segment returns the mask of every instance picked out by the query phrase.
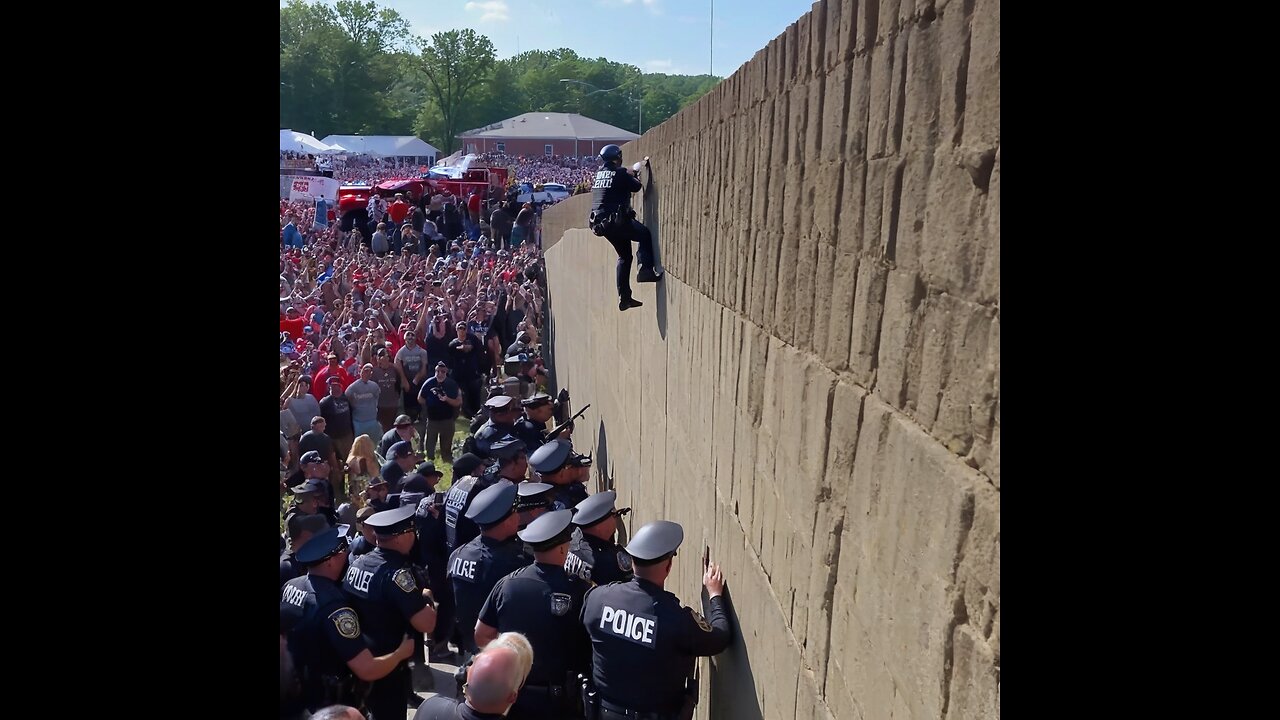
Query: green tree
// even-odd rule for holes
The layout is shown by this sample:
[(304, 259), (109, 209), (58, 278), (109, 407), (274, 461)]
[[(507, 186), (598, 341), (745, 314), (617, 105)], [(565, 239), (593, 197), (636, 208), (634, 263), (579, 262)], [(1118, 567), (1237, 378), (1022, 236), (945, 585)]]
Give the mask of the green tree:
[(477, 97), (481, 85), (488, 77), (494, 63), (495, 51), (490, 39), (469, 29), (436, 32), (429, 41), (420, 39), (420, 69), (427, 82), (427, 92), (441, 118), (438, 143), (446, 152), (451, 152), (456, 142), (455, 135), (462, 130), (468, 101)]

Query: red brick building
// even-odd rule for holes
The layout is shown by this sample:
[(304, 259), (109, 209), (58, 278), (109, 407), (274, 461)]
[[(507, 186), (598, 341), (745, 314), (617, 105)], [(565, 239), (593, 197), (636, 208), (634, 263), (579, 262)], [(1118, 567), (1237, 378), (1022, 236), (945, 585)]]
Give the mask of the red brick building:
[(619, 145), (639, 137), (639, 135), (578, 114), (545, 112), (530, 112), (480, 128), (467, 131), (456, 136), (464, 153), (504, 152), (509, 155), (553, 155), (579, 157), (598, 154), (600, 148), (611, 143)]

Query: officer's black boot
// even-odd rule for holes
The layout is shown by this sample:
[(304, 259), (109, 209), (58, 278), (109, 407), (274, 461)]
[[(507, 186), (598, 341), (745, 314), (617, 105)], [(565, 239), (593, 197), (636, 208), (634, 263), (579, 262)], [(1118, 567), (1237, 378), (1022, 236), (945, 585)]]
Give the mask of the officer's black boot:
[(622, 298), (619, 302), (619, 311), (625, 311), (634, 307), (641, 307), (643, 303), (633, 298)]
[(657, 282), (662, 279), (664, 273), (655, 271), (651, 266), (644, 266), (642, 265), (639, 270), (636, 282), (645, 283)]

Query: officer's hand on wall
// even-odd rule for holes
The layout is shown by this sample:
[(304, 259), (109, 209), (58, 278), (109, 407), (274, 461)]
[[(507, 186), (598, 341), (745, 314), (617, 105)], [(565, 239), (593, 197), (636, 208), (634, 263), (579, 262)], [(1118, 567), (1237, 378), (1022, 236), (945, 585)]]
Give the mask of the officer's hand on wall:
[(708, 564), (704, 574), (703, 584), (707, 589), (710, 597), (715, 597), (719, 596), (723, 593), (724, 585), (723, 575), (718, 564), (713, 562)]

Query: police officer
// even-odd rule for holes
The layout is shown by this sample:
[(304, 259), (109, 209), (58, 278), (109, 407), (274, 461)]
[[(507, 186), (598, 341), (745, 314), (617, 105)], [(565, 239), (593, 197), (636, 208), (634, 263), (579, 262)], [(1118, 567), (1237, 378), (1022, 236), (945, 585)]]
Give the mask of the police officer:
[(319, 505), (333, 508), (335, 500), (334, 490), (330, 482), (331, 474), (331, 469), (327, 460), (322, 457), (320, 453), (312, 449), (302, 454), (299, 460), (299, 470), (302, 474), (300, 485), (309, 480), (318, 480), (323, 481), (324, 496)]
[(639, 266), (637, 282), (657, 282), (664, 274), (655, 270), (650, 230), (634, 219), (630, 195), (644, 188), (638, 179), (638, 167), (630, 171), (622, 168), (622, 152), (619, 146), (611, 144), (602, 148), (600, 156), (605, 166), (595, 174), (592, 192), (592, 207), (589, 224), (595, 234), (607, 238), (618, 254), (616, 281), (619, 298), (619, 309), (624, 311), (632, 307), (638, 307), (643, 304), (633, 299), (629, 280), (632, 262), (631, 242), (638, 242)]
[[(385, 652), (407, 634), (429, 633), (434, 628), (436, 613), (426, 592), (418, 583), (408, 557), (415, 540), (414, 507), (402, 507), (377, 513), (365, 519), (365, 524), (373, 528), (377, 538), (378, 549), (354, 559), (343, 580), (343, 589), (364, 621), (364, 631), (375, 652)], [(374, 684), (368, 696), (368, 707), (376, 720), (404, 717), (407, 697), (411, 694), (411, 679), (407, 662), (401, 662), (394, 671)]]
[(555, 509), (573, 508), (589, 497), (585, 485), (589, 477), (590, 458), (573, 452), (571, 443), (566, 440), (554, 440), (542, 446), (530, 456), (529, 463), (539, 474), (542, 481), (555, 486)]
[(289, 547), (281, 554), (279, 574), (281, 590), (287, 582), (304, 574), (305, 566), (298, 561), (295, 552), (300, 549), (317, 534), (321, 533), (329, 527), (327, 520), (322, 516), (314, 514), (297, 514), (286, 520), (286, 531), (289, 536)]
[(615, 509), (616, 491), (605, 491), (592, 496), (578, 505), (572, 521), (579, 529), (574, 535), (565, 565), (566, 571), (600, 585), (630, 580), (633, 574), (632, 558), (613, 541), (622, 515), (630, 511), (628, 507), (620, 511)]
[(552, 416), (554, 409), (553, 399), (545, 393), (538, 393), (527, 399), (520, 402), (525, 414), (518, 419), (511, 434), (525, 442), (528, 453), (533, 454), (548, 441), (546, 424)]
[(483, 647), (496, 638), (500, 632), (519, 632), (527, 637), (534, 650), (533, 666), (528, 678), (508, 716), (512, 720), (557, 720), (581, 716), (576, 705), (580, 695), (575, 677), (590, 666), (589, 639), (579, 619), (583, 596), (590, 586), (586, 581), (566, 573), (564, 567), (572, 532), (572, 509), (546, 513), (534, 521), (517, 536), (532, 548), (536, 562), (499, 579), (482, 608), (475, 630), (476, 645)]
[(437, 612), (437, 624), (431, 635), (431, 650), (437, 657), (452, 655), (448, 649), (448, 641), (453, 634), (454, 602), (451, 584), (447, 577), (447, 570), (449, 553), (446, 541), (443, 493), (436, 492), (435, 488), (442, 475), (430, 461), (419, 466), (416, 473), (405, 480), (401, 496), (401, 504), (409, 504), (416, 501), (415, 520), (418, 533), (417, 557), (420, 563), (425, 566)]
[(294, 496), (294, 500), (286, 510), (285, 521), (296, 514), (319, 514), (324, 516), (331, 525), (338, 525), (337, 516), (332, 507), (325, 504), (325, 498), (330, 489), (327, 480), (319, 478), (308, 478), (288, 490)]
[(418, 461), (417, 454), (413, 451), (411, 442), (401, 441), (392, 445), (388, 452), (387, 461), (380, 469), (380, 475), (387, 481), (390, 486), (389, 492), (394, 494), (399, 492), (400, 483), (414, 468)]
[(389, 493), (390, 485), (387, 480), (379, 474), (371, 478), (364, 492), (367, 502), (367, 506), (375, 509), (376, 511), (381, 512), (386, 510), (395, 509), (398, 505), (393, 506), (389, 500)]
[(503, 479), (479, 494), (468, 511), (468, 515), (481, 529), (481, 535), (451, 553), (448, 574), (454, 591), (456, 623), (460, 640), (459, 647), (465, 653), (475, 653), (474, 628), (482, 607), (490, 592), (500, 578), (532, 562), (516, 535), (518, 519), (514, 509), (517, 492), (516, 485)]
[(492, 458), (492, 445), (510, 435), (514, 435), (516, 422), (520, 417), (520, 406), (514, 398), (504, 395), (496, 395), (486, 400), (485, 405), (491, 416), (474, 434), (474, 454), (485, 459)]
[(282, 630), (288, 638), (288, 647), (301, 676), (304, 703), (308, 711), (313, 712), (326, 705), (341, 703), (360, 706), (363, 689), (354, 681), (373, 682), (385, 677), (410, 655), (413, 646), (411, 639), (402, 635), (391, 642), (384, 655), (375, 656), (362, 634), (360, 618), (343, 593), (340, 582), (346, 562), (347, 541), (335, 527), (316, 535), (298, 550), (296, 557), (307, 569), (307, 574), (289, 581), (282, 589), (280, 606)]
[(518, 528), (524, 530), (534, 520), (552, 509), (554, 486), (546, 483), (538, 483), (525, 481), (517, 484), (518, 497), (516, 503), (516, 510), (519, 517)]
[(363, 522), (379, 510), (371, 506), (366, 506), (359, 509), (356, 514), (356, 526), (360, 534), (350, 543), (349, 560), (353, 561), (357, 557), (372, 551), (376, 548), (376, 539), (373, 529)]
[(480, 528), (470, 520), (467, 511), (477, 494), (503, 478), (515, 483), (520, 483), (525, 477), (528, 465), (523, 443), (509, 435), (491, 445), (490, 451), (496, 463), (478, 477), (456, 478), (445, 499), (446, 525), (445, 529), (447, 546), (452, 551), (469, 542), (479, 534)]
[(628, 582), (597, 586), (586, 594), (581, 619), (592, 640), (592, 680), (599, 697), (600, 720), (621, 720), (648, 713), (656, 720), (692, 717), (692, 707), (696, 699), (696, 688), (686, 685), (697, 657), (717, 655), (729, 645), (731, 635), (722, 600), (723, 577), (717, 564), (708, 564), (703, 578), (710, 597), (710, 624), (691, 608), (681, 606), (676, 596), (663, 588), (684, 535), (680, 524), (658, 520), (641, 528), (626, 548), (633, 559), (635, 577)]

